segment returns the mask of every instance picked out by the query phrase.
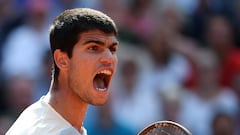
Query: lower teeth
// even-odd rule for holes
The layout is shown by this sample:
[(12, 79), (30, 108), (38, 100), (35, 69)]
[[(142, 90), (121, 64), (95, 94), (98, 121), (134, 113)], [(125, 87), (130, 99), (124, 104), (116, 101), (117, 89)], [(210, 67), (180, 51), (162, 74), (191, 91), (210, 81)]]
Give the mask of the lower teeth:
[(105, 91), (107, 89), (105, 88), (95, 88), (99, 91)]

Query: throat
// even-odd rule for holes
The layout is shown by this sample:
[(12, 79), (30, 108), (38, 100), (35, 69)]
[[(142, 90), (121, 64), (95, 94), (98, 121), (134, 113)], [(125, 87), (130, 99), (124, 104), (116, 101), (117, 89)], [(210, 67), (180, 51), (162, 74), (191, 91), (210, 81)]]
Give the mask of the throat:
[(105, 83), (103, 78), (97, 77), (94, 79), (94, 87), (97, 89), (105, 89), (106, 88)]

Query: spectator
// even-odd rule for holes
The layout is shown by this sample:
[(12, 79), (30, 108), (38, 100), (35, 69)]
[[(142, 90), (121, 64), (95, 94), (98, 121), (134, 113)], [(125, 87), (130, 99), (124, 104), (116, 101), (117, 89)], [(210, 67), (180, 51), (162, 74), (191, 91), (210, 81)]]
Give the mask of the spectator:
[[(12, 0), (2, 1), (4, 0), (0, 1), (0, 17), (1, 15), (0, 22), (0, 53), (1, 51), (0, 60), (0, 66), (2, 63), (2, 50), (5, 42), (8, 36), (11, 32), (14, 29), (23, 23), (23, 13), (20, 11), (14, 11), (15, 5), (14, 0)], [(0, 70), (2, 70), (2, 66), (1, 65)]]
[(223, 86), (232, 87), (231, 83), (234, 75), (235, 74), (240, 71), (240, 49), (235, 47), (234, 41), (234, 37), (232, 28), (230, 23), (228, 19), (223, 16), (213, 16), (209, 21), (207, 28), (207, 35), (206, 33), (207, 38), (207, 42), (209, 46), (216, 54), (220, 62), (219, 68), (220, 66), (221, 68), (219, 72), (220, 72), (220, 84)]
[(33, 103), (33, 93), (34, 91), (33, 80), (24, 75), (15, 75), (17, 76), (12, 76), (7, 80), (6, 89), (6, 95), (5, 102), (7, 105), (7, 109), (6, 113), (14, 119), (16, 119), (24, 109), (28, 106)]
[(110, 103), (112, 102), (108, 102), (107, 104), (103, 106), (98, 108), (96, 113), (98, 116), (96, 122), (91, 124), (88, 129), (88, 134), (96, 135), (136, 135), (131, 129), (131, 128), (126, 126), (121, 123), (120, 123), (113, 118), (112, 113), (112, 109)]
[(127, 1), (127, 4), (126, 13), (124, 17), (126, 18), (125, 21), (125, 27), (122, 27), (121, 31), (120, 29), (120, 38), (125, 41), (132, 43), (134, 44), (132, 45), (141, 45), (141, 44), (146, 42), (154, 30), (155, 26), (155, 19), (154, 17), (155, 15), (152, 9), (153, 1), (154, 0), (129, 0), (131, 1)]
[(233, 118), (234, 117), (229, 116), (231, 115), (219, 113), (215, 115), (212, 121), (212, 135), (234, 135), (235, 122)]
[(137, 60), (133, 60), (134, 56), (130, 58), (126, 59), (121, 63), (119, 71), (119, 77), (116, 85), (112, 88), (114, 92), (112, 96), (112, 111), (114, 119), (125, 126), (128, 127), (136, 134), (145, 126), (159, 119), (161, 116), (158, 109), (159, 108), (156, 100), (153, 93), (147, 89), (143, 89), (141, 82), (144, 81), (141, 75), (141, 70), (138, 66)]
[(145, 79), (152, 83), (151, 85), (155, 87), (154, 89), (160, 91), (164, 89), (168, 89), (168, 87), (175, 86), (177, 85), (180, 86), (184, 84), (188, 78), (191, 69), (190, 64), (187, 58), (182, 54), (173, 49), (176, 44), (172, 41), (175, 37), (176, 36), (171, 30), (168, 26), (164, 25), (159, 29), (157, 30), (151, 38), (148, 46), (148, 50), (152, 61), (152, 65), (148, 65), (151, 67), (150, 72), (152, 72), (147, 75)]
[(0, 115), (0, 135), (5, 135), (5, 134), (12, 124), (13, 124), (14, 120), (13, 118), (7, 115)]
[(185, 126), (191, 130), (193, 135), (210, 135), (211, 120), (212, 120), (216, 112), (221, 111), (230, 114), (231, 116), (235, 116), (238, 107), (237, 98), (234, 92), (225, 87), (222, 87), (219, 83), (218, 78), (219, 80), (219, 66), (218, 59), (212, 51), (208, 50), (199, 50), (198, 54), (196, 54), (196, 60), (199, 78), (197, 84), (192, 92), (188, 91), (183, 98), (181, 117), (181, 121)]
[(6, 76), (10, 76), (20, 74), (24, 74), (31, 75), (35, 80), (39, 73), (39, 67), (41, 67), (41, 60), (45, 51), (49, 49), (48, 42), (48, 37), (46, 24), (48, 12), (50, 8), (49, 1), (45, 0), (28, 0), (26, 5), (27, 9), (27, 19), (25, 24), (12, 31), (7, 40), (3, 50), (3, 70)]
[(42, 69), (41, 73), (38, 77), (35, 84), (36, 90), (34, 93), (34, 99), (35, 101), (39, 99), (41, 99), (39, 98), (43, 96), (41, 95), (46, 95), (48, 90), (49, 90), (50, 82), (51, 82), (52, 68), (53, 62), (50, 50), (48, 51), (46, 51), (43, 57), (41, 63), (42, 61), (41, 65), (43, 67), (40, 69)]
[(163, 118), (161, 119), (165, 120), (169, 120), (177, 122), (181, 122), (180, 119), (179, 115), (182, 110), (182, 97), (183, 91), (181, 87), (177, 86), (172, 86), (174, 87), (167, 89), (169, 90), (164, 90), (164, 91), (160, 93), (160, 103), (162, 104)]

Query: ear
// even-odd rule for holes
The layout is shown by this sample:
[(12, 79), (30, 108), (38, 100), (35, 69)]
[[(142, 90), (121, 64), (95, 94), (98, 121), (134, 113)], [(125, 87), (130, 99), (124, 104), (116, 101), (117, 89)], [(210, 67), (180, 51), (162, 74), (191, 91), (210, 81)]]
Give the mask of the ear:
[(59, 69), (64, 70), (68, 69), (69, 65), (69, 58), (67, 54), (68, 53), (63, 52), (59, 49), (56, 49), (54, 52), (54, 60), (56, 64)]

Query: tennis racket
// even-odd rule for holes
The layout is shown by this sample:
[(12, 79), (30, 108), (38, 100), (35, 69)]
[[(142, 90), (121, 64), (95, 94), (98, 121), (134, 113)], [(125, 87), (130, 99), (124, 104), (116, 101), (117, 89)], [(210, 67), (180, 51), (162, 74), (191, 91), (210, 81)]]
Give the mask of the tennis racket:
[(149, 125), (139, 132), (138, 135), (192, 135), (189, 130), (184, 127), (181, 125), (175, 122), (171, 121), (159, 121), (154, 123), (153, 123)]

